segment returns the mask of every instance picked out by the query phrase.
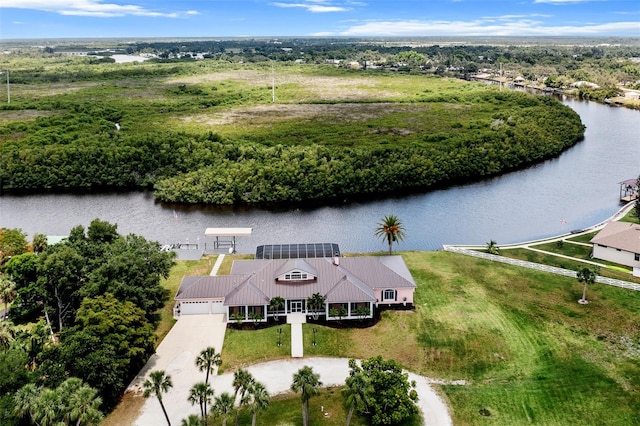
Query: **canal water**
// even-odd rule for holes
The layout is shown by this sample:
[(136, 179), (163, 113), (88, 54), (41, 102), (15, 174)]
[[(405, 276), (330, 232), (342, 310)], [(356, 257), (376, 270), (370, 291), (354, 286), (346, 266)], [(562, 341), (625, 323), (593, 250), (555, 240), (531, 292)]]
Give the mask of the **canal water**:
[(618, 182), (640, 175), (640, 112), (591, 102), (565, 98), (564, 103), (578, 112), (587, 128), (584, 140), (558, 157), (524, 170), (481, 181), (420, 194), (306, 209), (225, 208), (165, 205), (154, 201), (152, 194), (145, 192), (75, 195), (50, 194), (21, 196), (5, 195), (0, 197), (0, 227), (20, 228), (28, 234), (67, 235), (72, 227), (79, 225), (87, 226), (95, 217), (117, 224), (119, 233), (135, 233), (164, 244), (186, 243), (212, 246), (213, 241), (203, 235), (207, 227), (252, 227), (254, 234), (237, 240), (237, 252), (253, 254), (257, 245), (320, 242), (338, 243), (343, 252), (368, 252), (384, 250), (386, 246), (373, 235), (376, 225), (385, 214), (396, 214), (404, 224), (407, 236), (397, 247), (404, 250), (438, 250), (445, 244), (484, 244), (493, 238), (499, 245), (551, 236), (590, 226), (608, 218), (620, 208)]

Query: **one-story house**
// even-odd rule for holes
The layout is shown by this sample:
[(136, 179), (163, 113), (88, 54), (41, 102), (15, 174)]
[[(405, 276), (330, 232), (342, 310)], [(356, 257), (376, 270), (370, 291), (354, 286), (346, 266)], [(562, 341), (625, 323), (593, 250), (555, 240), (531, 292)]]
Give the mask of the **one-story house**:
[(590, 241), (593, 245), (593, 257), (595, 258), (609, 261), (634, 268), (634, 275), (640, 272), (640, 225), (626, 222), (611, 221), (594, 237)]
[[(416, 285), (404, 261), (401, 256), (335, 257), (239, 260), (234, 261), (230, 275), (222, 276), (184, 276), (175, 298), (176, 304), (174, 310), (175, 315), (226, 313), (228, 322), (236, 322), (245, 320), (266, 321), (270, 317), (285, 316), (291, 313), (302, 313), (331, 320), (372, 318), (375, 308), (382, 306), (412, 306)], [(325, 305), (316, 310), (306, 301), (317, 292), (324, 298)], [(284, 303), (275, 311), (271, 305), (272, 298), (282, 298)]]

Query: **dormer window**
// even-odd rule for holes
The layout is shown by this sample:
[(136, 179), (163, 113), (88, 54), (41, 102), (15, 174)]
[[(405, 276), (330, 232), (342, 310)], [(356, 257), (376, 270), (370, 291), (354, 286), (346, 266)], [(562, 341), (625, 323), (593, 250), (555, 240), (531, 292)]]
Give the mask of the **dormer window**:
[(287, 281), (294, 281), (307, 280), (308, 278), (308, 274), (304, 272), (298, 271), (291, 271), (291, 272), (284, 275), (284, 280)]

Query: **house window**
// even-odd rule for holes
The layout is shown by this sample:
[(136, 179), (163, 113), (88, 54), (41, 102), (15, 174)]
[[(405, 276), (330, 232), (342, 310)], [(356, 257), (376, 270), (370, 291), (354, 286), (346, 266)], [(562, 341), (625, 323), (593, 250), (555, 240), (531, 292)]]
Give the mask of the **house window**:
[(383, 301), (388, 301), (392, 300), (395, 301), (396, 299), (396, 290), (394, 289), (385, 289), (383, 293)]
[(285, 280), (306, 280), (308, 277), (307, 273), (304, 273), (300, 271), (293, 271), (285, 275)]
[(634, 256), (635, 261), (640, 261), (640, 253), (635, 253)]

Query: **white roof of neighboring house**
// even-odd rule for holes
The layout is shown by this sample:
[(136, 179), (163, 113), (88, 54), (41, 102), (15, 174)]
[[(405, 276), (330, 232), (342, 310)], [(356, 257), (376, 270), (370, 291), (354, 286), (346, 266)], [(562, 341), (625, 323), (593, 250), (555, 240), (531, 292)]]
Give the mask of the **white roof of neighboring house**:
[(640, 225), (626, 222), (613, 221), (608, 223), (595, 237), (591, 239), (591, 243), (635, 253), (640, 253)]

